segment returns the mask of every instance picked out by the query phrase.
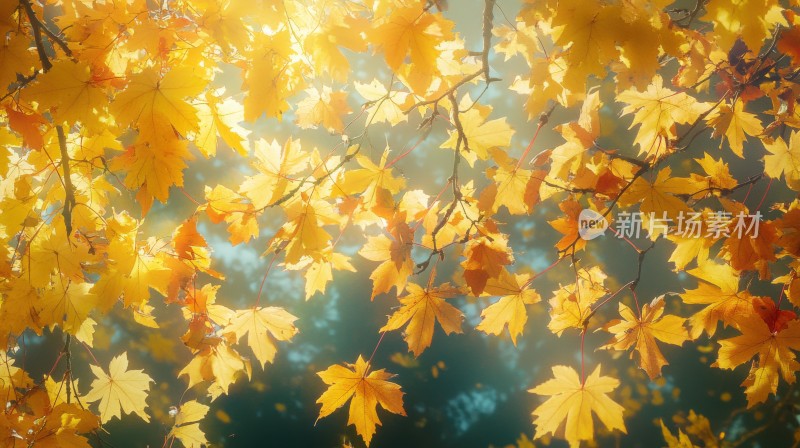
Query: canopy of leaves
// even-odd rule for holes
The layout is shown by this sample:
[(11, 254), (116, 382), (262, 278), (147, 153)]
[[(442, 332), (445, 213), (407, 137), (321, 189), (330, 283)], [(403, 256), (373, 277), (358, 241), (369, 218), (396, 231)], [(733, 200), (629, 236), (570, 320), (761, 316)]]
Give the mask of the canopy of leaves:
[[(574, 446), (611, 434), (621, 440), (651, 391), (670, 390), (679, 405), (676, 364), (690, 358), (704, 366), (704, 378), (744, 378), (741, 390), (720, 394), (743, 406), (715, 424), (732, 426), (726, 440), (690, 408), (658, 421), (668, 446), (744, 444), (763, 433), (800, 434), (793, 410), (800, 341), (800, 135), (800, 11), (796, 2), (769, 0), (523, 0), (509, 5), (493, 0), (283, 0), (4, 0), (0, 2), (0, 355), (0, 445), (85, 447), (131, 415), (160, 424), (164, 447), (214, 445), (204, 426), (206, 416), (231, 421), (214, 403), (243, 379), (262, 391), (274, 388), (271, 368), (302, 358), (293, 380), (313, 379), (321, 420), (349, 403), (349, 424), (366, 446), (379, 436), (378, 406), (389, 412), (386, 425), (427, 406), (402, 397), (401, 386), (420, 378), (373, 368), (389, 358), (404, 367), (430, 362), (433, 343), (473, 337), (508, 355), (550, 342), (572, 356), (552, 363), (552, 378), (540, 383), (541, 366), (513, 364), (539, 383), (530, 399), (536, 439), (554, 435)], [(315, 340), (313, 349), (286, 350), (333, 318), (337, 298), (355, 305), (360, 327), (375, 330), (376, 346), (357, 337), (356, 364), (341, 364), (335, 338)], [(767, 412), (772, 418), (749, 431), (735, 430), (734, 416), (760, 421)], [(347, 275), (364, 279), (371, 292), (336, 287)], [(240, 267), (259, 260), (266, 271), (243, 279)], [(384, 340), (406, 347), (411, 355), (380, 353)], [(599, 329), (612, 334), (605, 346), (591, 336)], [(492, 363), (471, 358), (468, 366), (493, 370)], [(446, 364), (436, 361), (430, 374), (435, 380)], [(181, 392), (158, 379), (166, 376), (182, 385)], [(669, 288), (654, 286), (658, 278), (674, 279)]]

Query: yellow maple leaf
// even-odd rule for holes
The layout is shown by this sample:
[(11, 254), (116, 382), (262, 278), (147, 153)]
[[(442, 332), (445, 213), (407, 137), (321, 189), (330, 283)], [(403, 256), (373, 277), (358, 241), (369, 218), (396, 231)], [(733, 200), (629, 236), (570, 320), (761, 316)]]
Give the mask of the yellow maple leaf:
[(350, 263), (350, 257), (340, 253), (331, 251), (329, 255), (326, 251), (323, 259), (313, 261), (306, 271), (304, 277), (306, 281), (305, 288), (305, 299), (309, 300), (315, 293), (320, 292), (325, 293), (326, 287), (329, 282), (333, 280), (332, 270), (344, 270), (352, 272), (356, 272), (356, 268)]
[(690, 173), (690, 178), (692, 182), (692, 189), (695, 190), (692, 195), (694, 199), (699, 199), (711, 194), (719, 194), (722, 190), (734, 188), (739, 183), (731, 174), (727, 163), (724, 162), (722, 158), (715, 160), (709, 153), (705, 153), (702, 159), (694, 159), (703, 169), (706, 174), (706, 177), (696, 173)]
[[(7, 86), (11, 83), (17, 80), (17, 72), (27, 76), (33, 71), (34, 67), (38, 60), (34, 52), (31, 51), (31, 43), (28, 35), (21, 33), (17, 34), (15, 33), (8, 37), (0, 47), (0, 85)], [(7, 7), (15, 7), (19, 6), (8, 2)]]
[(205, 71), (201, 68), (185, 66), (179, 66), (171, 69), (162, 76), (156, 68), (147, 68), (131, 76), (127, 88), (118, 94), (110, 106), (120, 125), (134, 124), (147, 139), (157, 139), (170, 130), (164, 124), (168, 124), (184, 137), (198, 129), (198, 119), (196, 109), (185, 100), (199, 95), (207, 84)]
[(293, 323), (297, 318), (280, 307), (270, 306), (237, 311), (224, 331), (235, 333), (237, 340), (248, 334), (248, 343), (263, 369), (267, 362), (271, 363), (274, 359), (277, 349), (274, 340), (287, 341), (299, 332)]
[(32, 286), (42, 288), (50, 284), (53, 272), (57, 272), (64, 280), (83, 281), (83, 263), (89, 262), (91, 258), (88, 247), (81, 242), (72, 241), (66, 233), (62, 216), (58, 215), (50, 225), (43, 226), (40, 231), (40, 235), (31, 243), (29, 255), (31, 266), (27, 275)]
[(244, 157), (248, 154), (248, 150), (243, 144), (249, 133), (238, 124), (244, 120), (242, 104), (229, 97), (223, 100), (208, 92), (205, 96), (206, 102), (196, 104), (199, 122), (198, 129), (193, 139), (196, 146), (206, 158), (215, 156), (218, 144), (218, 135), (232, 149)]
[(369, 364), (360, 355), (355, 364), (334, 365), (317, 374), (329, 388), (318, 398), (317, 403), (322, 404), (319, 415), (318, 420), (329, 415), (352, 399), (350, 404), (348, 424), (355, 425), (357, 431), (363, 438), (368, 447), (376, 430), (376, 426), (381, 424), (377, 414), (377, 405), (390, 412), (405, 416), (402, 398), (403, 394), (399, 385), (388, 380), (395, 376), (382, 369), (369, 372)]
[(704, 262), (698, 268), (687, 271), (688, 273), (699, 279), (697, 289), (687, 290), (680, 295), (683, 301), (688, 304), (697, 304), (708, 305), (703, 309), (689, 317), (690, 337), (695, 340), (704, 330), (710, 337), (715, 334), (719, 321), (723, 321), (726, 326), (732, 324), (736, 315), (750, 310), (751, 295), (746, 290), (739, 292), (739, 274), (727, 264), (720, 264), (709, 260)]
[(409, 6), (397, 8), (388, 16), (376, 23), (370, 35), (372, 41), (378, 48), (382, 48), (387, 63), (393, 70), (397, 71), (408, 56), (413, 66), (413, 86), (416, 91), (424, 92), (430, 84), (433, 77), (438, 74), (437, 61), (442, 51), (436, 45), (452, 38), (452, 31), (453, 23), (441, 15), (428, 12), (423, 2), (417, 2)]
[(659, 76), (655, 76), (645, 92), (640, 92), (634, 88), (623, 92), (617, 96), (617, 100), (627, 104), (622, 110), (623, 115), (634, 113), (634, 118), (630, 128), (640, 126), (634, 141), (639, 145), (639, 154), (646, 154), (648, 158), (657, 158), (663, 156), (670, 149), (671, 141), (677, 137), (676, 124), (682, 124), (691, 123), (698, 119), (702, 112), (704, 106), (693, 97), (684, 92), (676, 92), (663, 86), (663, 79)]
[(381, 84), (377, 79), (373, 79), (369, 84), (363, 84), (358, 81), (354, 82), (354, 87), (357, 92), (368, 101), (366, 110), (368, 114), (367, 123), (387, 122), (393, 126), (408, 120), (408, 115), (405, 114), (401, 106), (406, 104), (406, 102), (409, 97), (408, 93), (395, 90), (391, 90)]
[(249, 44), (251, 40), (248, 28), (242, 20), (247, 15), (252, 12), (249, 4), (245, 2), (239, 2), (235, 1), (227, 2), (213, 2), (203, 3), (203, 7), (202, 16), (199, 20), (198, 25), (207, 30), (216, 40), (224, 52), (227, 53), (231, 51), (231, 46), (242, 51)]
[[(712, 126), (714, 130), (713, 136), (719, 138), (724, 134), (732, 151), (738, 156), (743, 158), (743, 145), (746, 140), (746, 135), (757, 136), (763, 132), (763, 127), (755, 114), (744, 111), (744, 101), (738, 100), (732, 107), (725, 103), (710, 113), (706, 118), (708, 124)], [(722, 145), (722, 141), (720, 141), (720, 148)]]
[(779, 137), (772, 142), (764, 141), (764, 145), (768, 152), (764, 157), (764, 171), (770, 178), (777, 179), (784, 175), (787, 185), (794, 190), (800, 190), (800, 132), (794, 131), (791, 134), (788, 147), (783, 138)]
[(496, 187), (495, 199), (492, 208), (495, 212), (501, 206), (505, 206), (509, 213), (517, 215), (527, 214), (538, 201), (539, 189), (544, 175), (542, 171), (533, 171), (520, 168), (518, 160), (508, 157), (507, 153), (501, 150), (494, 150), (491, 155), (499, 165), (497, 169), (487, 170), (487, 176), (494, 179)]
[(289, 60), (293, 55), (290, 31), (285, 26), (273, 33), (258, 33), (254, 40), (246, 69), (243, 73), (244, 81), (241, 89), (248, 92), (243, 102), (245, 120), (253, 123), (263, 112), (269, 117), (280, 117), (289, 107), (286, 99), (302, 86), (300, 76), (296, 76)]
[[(779, 9), (779, 5), (773, 1), (755, 0), (711, 0), (704, 6), (706, 13), (702, 19), (714, 25), (714, 33), (717, 37), (720, 48), (726, 51), (734, 45), (737, 39), (741, 38), (750, 50), (756, 52), (761, 48), (763, 41), (770, 37), (772, 28), (778, 24), (774, 19), (778, 14), (768, 14), (771, 8)], [(780, 22), (785, 25), (785, 21), (781, 18)], [(747, 14), (740, 13), (747, 10)]]
[(635, 315), (632, 309), (620, 301), (619, 306), (619, 312), (622, 318), (610, 321), (604, 326), (605, 330), (614, 334), (612, 340), (601, 348), (619, 350), (626, 350), (635, 345), (635, 351), (639, 353), (639, 365), (648, 375), (652, 381), (661, 374), (662, 367), (668, 364), (657, 344), (657, 340), (662, 342), (680, 346), (689, 338), (687, 330), (683, 326), (685, 319), (672, 315), (663, 315), (665, 303), (663, 296), (659, 296), (649, 304), (645, 304), (642, 308), (640, 316)]
[(126, 307), (135, 306), (141, 307), (149, 301), (152, 289), (166, 296), (173, 272), (165, 266), (164, 261), (159, 255), (159, 248), (153, 247), (156, 245), (155, 238), (145, 242), (136, 243), (135, 238), (138, 223), (126, 214), (122, 214), (111, 221), (115, 225), (126, 226), (117, 229), (126, 231), (110, 244), (107, 253), (108, 259), (112, 261), (115, 268), (104, 273), (92, 287), (92, 293), (97, 294), (99, 308), (103, 311), (109, 310), (122, 295)]
[(239, 192), (249, 198), (256, 209), (262, 209), (281, 198), (297, 184), (296, 175), (307, 167), (309, 163), (309, 155), (301, 149), (300, 140), (289, 138), (282, 147), (275, 139), (271, 143), (259, 138), (255, 143), (254, 160), (253, 165), (259, 172), (253, 176), (248, 176), (240, 187)]
[(379, 294), (390, 291), (393, 287), (397, 289), (398, 294), (405, 288), (409, 276), (413, 273), (414, 263), (411, 257), (411, 248), (409, 243), (413, 240), (413, 233), (405, 222), (391, 223), (388, 229), (391, 233), (392, 239), (384, 235), (368, 236), (367, 241), (358, 253), (368, 260), (382, 262), (373, 272), (369, 277), (373, 281), (372, 300)]
[(552, 21), (553, 25), (558, 30), (555, 35), (555, 43), (567, 48), (566, 61), (570, 68), (571, 76), (584, 80), (589, 75), (593, 74), (599, 76), (605, 76), (605, 65), (616, 58), (619, 53), (616, 47), (617, 34), (622, 23), (618, 6), (607, 5), (598, 0), (584, 1), (580, 0), (559, 1)]
[(91, 129), (98, 131), (102, 129), (102, 121), (108, 100), (105, 91), (94, 81), (90, 66), (68, 60), (61, 60), (54, 63), (51, 69), (41, 76), (36, 84), (24, 90), (26, 100), (38, 102), (40, 109), (49, 109), (55, 122), (71, 125), (80, 122)]
[(659, 419), (659, 422), (662, 429), (662, 434), (667, 444), (668, 448), (700, 448), (695, 445), (691, 441), (686, 433), (679, 429), (677, 437), (673, 435), (663, 422), (663, 420)]
[(48, 289), (43, 295), (42, 299), (38, 304), (39, 322), (44, 326), (50, 326), (59, 325), (65, 332), (75, 335), (80, 331), (81, 327), (91, 311), (97, 303), (97, 296), (89, 292), (92, 284), (86, 283), (56, 282), (53, 288)]
[[(460, 150), (466, 161), (472, 166), (476, 159), (485, 160), (489, 159), (489, 153), (492, 148), (504, 148), (510, 145), (514, 131), (508, 124), (505, 117), (486, 121), (491, 109), (474, 107), (467, 111), (459, 114), (460, 120), (466, 139), (466, 145), (463, 141)], [(441, 144), (441, 148), (455, 149), (458, 139), (458, 132), (452, 129), (447, 140)]]
[(445, 300), (455, 295), (457, 290), (446, 283), (436, 288), (429, 286), (425, 288), (410, 282), (406, 287), (408, 291), (407, 295), (398, 299), (402, 306), (389, 317), (387, 324), (380, 329), (381, 332), (396, 330), (408, 324), (404, 334), (404, 338), (408, 345), (409, 349), (415, 356), (419, 356), (431, 343), (434, 331), (435, 321), (439, 322), (446, 334), (454, 333), (461, 333), (461, 323), (464, 317), (463, 313)]
[(285, 248), (285, 263), (290, 264), (297, 264), (303, 257), (308, 256), (318, 258), (321, 251), (329, 246), (332, 236), (323, 228), (324, 224), (335, 223), (337, 216), (328, 202), (320, 200), (310, 200), (295, 199), (284, 206), (287, 216), (287, 221), (276, 236), (288, 241)]
[(367, 49), (366, 32), (370, 24), (366, 18), (340, 14), (338, 10), (332, 9), (330, 14), (323, 27), (306, 37), (303, 49), (311, 55), (316, 73), (321, 76), (328, 75), (337, 81), (346, 81), (349, 75), (350, 65), (347, 58), (340, 50), (340, 46), (355, 52), (363, 52)]
[(204, 433), (200, 428), (199, 423), (207, 414), (209, 407), (199, 403), (195, 400), (191, 400), (181, 405), (175, 417), (175, 421), (167, 437), (177, 439), (187, 448), (199, 448), (208, 444), (207, 440)]
[[(236, 381), (237, 375), (241, 372), (246, 372), (250, 377), (251, 371), (250, 363), (241, 357), (241, 355), (230, 347), (227, 338), (213, 337), (203, 337), (199, 344), (202, 348), (195, 353), (193, 359), (179, 372), (179, 376), (187, 375), (190, 388), (204, 381), (212, 381), (216, 391), (213, 396), (228, 392), (230, 385)], [(230, 339), (236, 338), (232, 332)]]
[(594, 426), (592, 414), (596, 415), (609, 431), (618, 430), (626, 433), (623, 417), (624, 408), (607, 395), (619, 386), (619, 381), (614, 378), (600, 375), (600, 365), (581, 383), (578, 373), (570, 367), (560, 365), (552, 367), (553, 378), (529, 390), (529, 392), (550, 397), (533, 411), (534, 421), (536, 427), (535, 440), (548, 433), (555, 435), (564, 421), (564, 436), (572, 448), (578, 448), (581, 440), (594, 440)]
[[(672, 177), (671, 168), (667, 167), (658, 172), (654, 180), (650, 181), (639, 176), (620, 198), (619, 203), (625, 206), (638, 203), (642, 222), (642, 230), (646, 229), (649, 237), (653, 240), (663, 232), (662, 228), (651, 224), (651, 218), (657, 219), (670, 218), (673, 223), (677, 223), (681, 214), (688, 216), (691, 211), (684, 201), (676, 195), (691, 194), (697, 192), (692, 182), (684, 178)], [(652, 235), (649, 230), (653, 230)]]
[(523, 334), (524, 327), (528, 317), (526, 309), (526, 305), (537, 303), (542, 299), (537, 292), (526, 287), (531, 276), (527, 274), (519, 274), (513, 275), (505, 269), (502, 274), (495, 279), (489, 279), (482, 295), (493, 296), (501, 296), (499, 300), (485, 308), (481, 313), (481, 321), (475, 328), (488, 334), (500, 335), (507, 325), (513, 343), (516, 346), (518, 336)]
[(229, 225), (227, 229), (230, 235), (229, 240), (234, 246), (240, 243), (246, 243), (251, 239), (259, 237), (259, 230), (254, 205), (248, 202), (246, 197), (218, 184), (213, 189), (207, 186), (205, 188), (205, 197), (207, 204), (198, 207), (198, 211), (204, 210), (213, 223), (219, 223), (224, 219)]
[(320, 125), (329, 132), (341, 133), (344, 128), (344, 123), (342, 117), (352, 112), (347, 103), (347, 93), (342, 91), (333, 92), (329, 86), (323, 86), (322, 90), (311, 88), (306, 90), (308, 96), (298, 103), (295, 113), (297, 117), (297, 125), (303, 129), (311, 128)]
[(548, 324), (548, 329), (559, 336), (568, 328), (575, 328), (583, 330), (586, 320), (592, 313), (592, 305), (609, 291), (602, 285), (607, 277), (597, 265), (588, 269), (582, 269), (578, 271), (576, 282), (560, 288), (554, 292), (554, 296), (549, 300), (551, 320)]
[(724, 369), (733, 369), (758, 355), (758, 362), (754, 363), (748, 376), (743, 383), (748, 401), (748, 408), (767, 399), (770, 393), (776, 393), (780, 374), (789, 384), (794, 383), (796, 371), (800, 370), (794, 351), (800, 350), (800, 320), (795, 318), (787, 323), (768, 325), (758, 313), (752, 312), (748, 314), (739, 314), (734, 324), (742, 335), (719, 341), (720, 346), (718, 360), (712, 365)]
[(149, 417), (145, 410), (147, 406), (146, 401), (152, 378), (141, 370), (128, 370), (128, 364), (127, 351), (112, 359), (109, 366), (108, 375), (101, 367), (90, 365), (92, 371), (97, 378), (93, 381), (90, 391), (82, 398), (87, 402), (91, 403), (99, 401), (99, 413), (102, 423), (106, 423), (114, 417), (121, 418), (121, 413), (126, 414), (135, 413), (148, 423)]
[(360, 194), (362, 199), (364, 208), (370, 210), (379, 205), (387, 192), (391, 195), (399, 193), (406, 185), (404, 178), (395, 176), (391, 167), (386, 167), (389, 153), (388, 147), (383, 153), (378, 164), (374, 163), (368, 156), (358, 155), (354, 158), (362, 168), (350, 170), (345, 173), (343, 181), (336, 185), (344, 195)]
[(149, 209), (153, 198), (165, 203), (169, 197), (169, 190), (171, 186), (183, 186), (183, 171), (186, 166), (186, 160), (191, 158), (186, 141), (175, 137), (173, 133), (163, 135), (157, 142), (141, 141), (127, 148), (123, 154), (111, 160), (109, 165), (111, 169), (127, 172), (124, 181), (126, 187), (140, 190), (137, 196), (145, 214)]

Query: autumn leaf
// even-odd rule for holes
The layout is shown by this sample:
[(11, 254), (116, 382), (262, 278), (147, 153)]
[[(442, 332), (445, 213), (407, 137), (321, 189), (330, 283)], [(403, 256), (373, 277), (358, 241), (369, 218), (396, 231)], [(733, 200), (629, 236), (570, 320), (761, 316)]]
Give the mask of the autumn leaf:
[[(721, 106), (710, 113), (706, 118), (714, 130), (714, 136), (717, 137), (725, 136), (732, 151), (740, 157), (743, 157), (743, 146), (746, 141), (746, 135), (757, 136), (763, 131), (763, 127), (755, 114), (744, 111), (744, 101), (736, 101), (732, 107), (726, 104)], [(723, 145), (720, 141), (720, 147)]]
[(655, 76), (652, 83), (648, 86), (646, 91), (640, 92), (635, 89), (628, 90), (617, 96), (617, 100), (626, 104), (622, 111), (623, 115), (634, 114), (633, 122), (631, 128), (640, 126), (634, 141), (639, 147), (639, 153), (644, 154), (649, 158), (658, 158), (670, 151), (670, 141), (677, 137), (676, 125), (691, 123), (699, 118), (705, 106), (693, 97), (683, 92), (676, 92), (665, 87), (661, 76)]
[[(467, 143), (459, 149), (469, 164), (474, 165), (476, 159), (485, 160), (489, 158), (490, 150), (494, 148), (507, 148), (510, 144), (514, 131), (507, 123), (505, 118), (501, 118), (485, 121), (492, 109), (488, 108), (473, 108), (460, 115), (460, 120)], [(455, 149), (458, 139), (458, 134), (455, 130), (449, 132), (449, 138), (439, 146), (443, 148)]]
[(325, 129), (331, 132), (342, 133), (344, 126), (342, 116), (346, 115), (351, 111), (347, 103), (347, 97), (346, 93), (341, 91), (333, 92), (330, 87), (324, 86), (321, 90), (309, 89), (305, 92), (309, 95), (304, 100), (298, 103), (298, 107), (296, 111), (298, 126), (304, 129), (321, 125)]
[[(625, 205), (639, 203), (639, 210), (642, 214), (643, 228), (649, 229), (649, 219), (651, 212), (655, 218), (667, 217), (676, 222), (681, 213), (688, 214), (690, 210), (686, 203), (677, 195), (693, 193), (697, 190), (692, 190), (692, 185), (684, 179), (674, 177), (670, 168), (666, 167), (658, 172), (654, 179), (650, 181), (640, 177), (636, 179), (621, 197), (620, 202)], [(653, 238), (658, 235), (649, 235)]]
[(546, 401), (533, 411), (534, 421), (536, 427), (535, 440), (548, 433), (555, 435), (563, 423), (565, 438), (573, 448), (578, 447), (581, 440), (594, 440), (594, 426), (592, 414), (596, 415), (609, 431), (617, 430), (626, 433), (623, 417), (624, 408), (607, 395), (620, 385), (618, 379), (600, 375), (600, 365), (582, 382), (577, 372), (569, 366), (552, 366), (553, 378), (528, 391), (532, 393), (549, 397)]
[(672, 315), (664, 315), (665, 300), (663, 296), (659, 296), (650, 303), (643, 306), (638, 316), (625, 304), (619, 302), (619, 312), (622, 318), (610, 321), (603, 328), (614, 335), (611, 342), (600, 348), (619, 350), (627, 350), (635, 346), (635, 350), (639, 355), (639, 365), (648, 375), (652, 381), (659, 376), (663, 367), (668, 364), (657, 344), (657, 341), (680, 346), (689, 338), (688, 331), (683, 326), (685, 319)]
[(143, 141), (128, 147), (123, 154), (113, 159), (109, 165), (113, 169), (127, 173), (124, 179), (125, 186), (132, 189), (140, 189), (137, 197), (143, 205), (143, 214), (148, 212), (154, 198), (164, 203), (168, 200), (171, 186), (183, 187), (183, 171), (186, 167), (186, 160), (191, 157), (187, 147), (186, 141), (171, 137), (167, 134), (157, 144)]
[(264, 113), (269, 117), (279, 117), (290, 108), (286, 100), (299, 88), (294, 77), (294, 67), (290, 59), (294, 53), (292, 48), (289, 28), (283, 28), (269, 33), (259, 34), (254, 40), (247, 60), (252, 61), (248, 66), (243, 74), (244, 80), (242, 86), (248, 93), (243, 102), (245, 120), (252, 122)]
[(497, 278), (504, 272), (504, 267), (513, 263), (514, 259), (507, 246), (508, 242), (506, 235), (498, 234), (488, 234), (484, 237), (473, 239), (465, 246), (463, 254), (466, 259), (460, 263), (464, 270), (464, 280), (474, 295), (478, 295), (483, 292), (489, 279)]
[(307, 154), (303, 152), (299, 141), (289, 138), (284, 145), (280, 145), (275, 139), (271, 143), (259, 138), (255, 143), (255, 149), (253, 165), (259, 172), (253, 176), (247, 177), (240, 187), (239, 192), (250, 199), (256, 209), (262, 209), (281, 198), (284, 194), (297, 183), (292, 179), (308, 165), (308, 159)]
[[(719, 37), (721, 48), (730, 48), (737, 39), (741, 39), (751, 49), (760, 49), (760, 42), (768, 37), (774, 24), (767, 20), (770, 3), (751, 0), (745, 0), (735, 3), (718, 0), (712, 0), (705, 9), (706, 13), (702, 20), (714, 23), (714, 31)], [(736, 13), (742, 10), (747, 10), (749, 14), (743, 15)]]
[(475, 328), (488, 334), (500, 335), (507, 326), (513, 343), (516, 347), (518, 336), (522, 335), (528, 318), (526, 306), (538, 302), (542, 299), (537, 292), (528, 287), (531, 276), (526, 274), (512, 274), (505, 270), (497, 279), (489, 279), (483, 291), (483, 295), (492, 296), (501, 296), (499, 300), (483, 309), (481, 313), (481, 321)]
[[(199, 348), (189, 363), (179, 372), (179, 376), (187, 375), (188, 379), (188, 388), (205, 381), (211, 381), (214, 389), (209, 388), (210, 396), (215, 397), (223, 393), (228, 393), (230, 387), (236, 380), (240, 372), (246, 372), (249, 378), (251, 373), (250, 364), (237, 352), (228, 345), (235, 342), (224, 337), (205, 336), (200, 339), (194, 348)], [(235, 338), (235, 334), (231, 333), (230, 339)]]
[(764, 145), (768, 153), (764, 157), (764, 172), (773, 179), (778, 179), (783, 175), (788, 186), (795, 190), (800, 189), (800, 133), (795, 131), (791, 133), (788, 147), (783, 138), (778, 137), (774, 141), (770, 142), (765, 141)]
[(408, 120), (408, 115), (404, 113), (402, 107), (406, 102), (409, 97), (408, 93), (396, 90), (392, 90), (382, 85), (376, 78), (369, 84), (354, 82), (354, 88), (362, 97), (368, 101), (368, 122), (387, 122), (393, 126)]
[(128, 87), (116, 97), (110, 108), (121, 124), (133, 124), (148, 138), (156, 138), (170, 129), (165, 130), (164, 123), (167, 123), (179, 133), (185, 136), (190, 132), (198, 129), (198, 119), (196, 109), (185, 100), (198, 95), (206, 85), (205, 75), (200, 68), (186, 67), (175, 67), (162, 76), (154, 69), (146, 69), (131, 77)]
[(236, 312), (229, 325), (225, 327), (225, 331), (235, 333), (237, 340), (248, 334), (248, 344), (263, 368), (267, 362), (273, 362), (277, 349), (274, 340), (287, 341), (299, 332), (293, 323), (297, 318), (279, 307), (260, 307)]
[(107, 95), (101, 85), (93, 75), (90, 66), (65, 60), (55, 63), (51, 69), (40, 78), (38, 83), (25, 90), (27, 98), (37, 102), (41, 108), (50, 109), (54, 119), (61, 123), (67, 123), (71, 125), (80, 122), (94, 130), (101, 129), (107, 102)]
[(659, 420), (659, 424), (660, 424), (665, 441), (667, 444), (668, 448), (694, 448), (696, 447), (689, 438), (683, 431), (679, 429), (677, 436), (673, 435), (664, 423), (663, 420)]
[(74, 335), (80, 331), (83, 323), (88, 319), (88, 315), (96, 305), (97, 297), (90, 292), (91, 285), (87, 283), (70, 283), (66, 285), (58, 284), (44, 294), (39, 305), (41, 307), (38, 311), (39, 319), (42, 325), (61, 326), (64, 331)]
[(356, 268), (350, 263), (350, 258), (340, 253), (331, 252), (329, 256), (326, 254), (325, 258), (313, 261), (306, 271), (304, 276), (306, 280), (305, 291), (305, 299), (309, 300), (315, 293), (320, 292), (325, 293), (327, 285), (333, 278), (333, 270), (346, 270), (344, 271), (356, 272)]
[(457, 294), (456, 289), (447, 284), (436, 287), (423, 288), (413, 283), (409, 283), (406, 287), (408, 291), (407, 295), (398, 299), (402, 306), (389, 317), (387, 324), (380, 329), (381, 332), (396, 330), (407, 324), (404, 336), (410, 351), (417, 357), (431, 344), (434, 331), (435, 322), (438, 321), (445, 333), (461, 333), (461, 323), (464, 317), (462, 312), (445, 300)]
[(441, 51), (436, 47), (440, 42), (451, 38), (453, 23), (445, 19), (439, 14), (435, 14), (425, 11), (423, 3), (417, 3), (404, 7), (398, 8), (382, 20), (377, 22), (370, 35), (376, 46), (382, 49), (387, 63), (392, 69), (397, 70), (408, 56), (413, 67), (413, 71), (420, 81), (416, 83), (416, 90), (423, 92), (431, 82), (431, 78), (439, 72), (436, 63)]
[(548, 324), (548, 330), (559, 336), (568, 328), (584, 329), (585, 322), (593, 313), (592, 305), (609, 292), (603, 285), (607, 276), (599, 267), (595, 266), (588, 269), (584, 268), (577, 272), (576, 282), (559, 288), (554, 293), (553, 297), (549, 300), (551, 320)]
[(411, 255), (411, 250), (407, 243), (414, 238), (408, 225), (403, 222), (389, 228), (392, 238), (383, 235), (367, 237), (367, 242), (359, 251), (360, 255), (369, 260), (381, 262), (369, 277), (373, 282), (373, 287), (371, 299), (373, 299), (379, 294), (390, 291), (394, 286), (399, 294), (405, 288), (408, 278), (412, 273), (414, 265)]
[(167, 437), (177, 439), (187, 448), (199, 448), (208, 444), (207, 440), (204, 433), (200, 428), (199, 422), (208, 414), (209, 407), (199, 403), (195, 400), (191, 400), (181, 405), (176, 415), (174, 424)]
[(196, 105), (199, 122), (199, 130), (195, 135), (193, 140), (197, 147), (206, 158), (215, 156), (220, 139), (242, 156), (246, 156), (248, 151), (243, 142), (249, 133), (238, 124), (243, 120), (243, 106), (231, 98), (220, 99), (208, 92), (205, 96), (206, 102)]
[(800, 321), (796, 319), (785, 322), (779, 327), (768, 325), (758, 313), (752, 312), (748, 314), (739, 314), (734, 324), (742, 335), (719, 341), (720, 346), (718, 360), (712, 365), (724, 369), (732, 369), (758, 356), (758, 361), (753, 363), (749, 374), (743, 383), (748, 401), (748, 408), (767, 400), (768, 396), (776, 393), (780, 375), (790, 384), (794, 383), (796, 371), (800, 369), (794, 351), (800, 350)]
[(147, 406), (145, 402), (153, 379), (141, 370), (128, 370), (128, 364), (127, 351), (112, 359), (107, 373), (99, 367), (94, 365), (90, 366), (92, 371), (97, 378), (92, 382), (91, 389), (83, 398), (88, 403), (99, 401), (99, 414), (102, 422), (106, 423), (115, 417), (121, 418), (121, 413), (126, 414), (134, 413), (149, 423), (149, 417), (145, 410)]
[(377, 405), (390, 412), (405, 416), (401, 388), (398, 384), (388, 381), (394, 376), (382, 369), (369, 372), (370, 365), (360, 355), (355, 364), (334, 365), (323, 371), (316, 373), (329, 388), (318, 398), (317, 403), (322, 405), (319, 413), (318, 420), (327, 416), (350, 401), (348, 424), (355, 425), (357, 433), (361, 436), (368, 447), (376, 430), (376, 426), (381, 424), (377, 414)]
[(691, 339), (695, 339), (705, 332), (710, 336), (715, 335), (719, 320), (728, 325), (732, 324), (736, 316), (749, 311), (751, 298), (749, 292), (739, 290), (739, 274), (727, 264), (721, 264), (711, 261), (706, 261), (697, 268), (687, 272), (699, 279), (697, 289), (687, 290), (680, 295), (684, 303), (706, 305), (704, 309), (694, 313), (688, 320)]
[(576, 252), (585, 248), (587, 240), (580, 237), (579, 232), (579, 215), (582, 209), (581, 205), (574, 198), (560, 202), (559, 207), (564, 214), (564, 216), (548, 222), (552, 227), (563, 235), (559, 241), (555, 244), (556, 249), (561, 252), (569, 251)]

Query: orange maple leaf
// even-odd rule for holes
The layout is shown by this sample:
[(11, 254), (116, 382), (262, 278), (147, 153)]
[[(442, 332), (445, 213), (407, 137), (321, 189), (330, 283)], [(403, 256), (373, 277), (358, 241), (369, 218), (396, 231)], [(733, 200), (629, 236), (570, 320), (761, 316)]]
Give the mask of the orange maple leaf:
[(766, 401), (769, 395), (776, 393), (780, 375), (790, 384), (794, 383), (796, 371), (800, 370), (794, 351), (800, 350), (800, 319), (772, 319), (769, 325), (759, 313), (752, 309), (749, 314), (738, 316), (734, 324), (742, 335), (719, 341), (720, 347), (718, 359), (712, 366), (724, 369), (732, 369), (758, 356), (757, 362), (753, 363), (749, 375), (742, 384), (745, 388), (749, 408), (758, 403)]

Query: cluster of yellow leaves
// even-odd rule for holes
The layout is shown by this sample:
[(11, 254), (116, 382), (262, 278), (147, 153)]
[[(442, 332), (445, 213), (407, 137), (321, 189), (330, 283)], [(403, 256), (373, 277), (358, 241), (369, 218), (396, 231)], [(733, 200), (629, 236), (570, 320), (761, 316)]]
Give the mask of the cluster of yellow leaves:
[(22, 368), (15, 366), (13, 358), (3, 351), (0, 355), (2, 370), (0, 374), (0, 394), (7, 405), (4, 413), (0, 414), (0, 444), (7, 446), (24, 444), (28, 446), (53, 446), (75, 448), (86, 448), (90, 446), (86, 435), (96, 430), (100, 424), (98, 417), (77, 402), (78, 391), (68, 388), (77, 388), (77, 380), (73, 385), (68, 377), (58, 382), (47, 376), (39, 387), (34, 382)]

